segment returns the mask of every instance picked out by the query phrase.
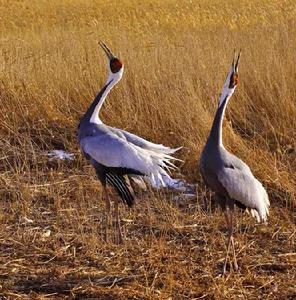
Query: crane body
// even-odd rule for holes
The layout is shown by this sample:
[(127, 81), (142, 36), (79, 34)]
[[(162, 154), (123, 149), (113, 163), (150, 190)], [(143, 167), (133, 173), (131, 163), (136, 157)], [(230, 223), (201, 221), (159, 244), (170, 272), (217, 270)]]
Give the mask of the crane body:
[(240, 55), (239, 53), (236, 62), (234, 60), (225, 82), (219, 101), (217, 110), (214, 119), (210, 133), (200, 159), (200, 171), (203, 179), (207, 187), (215, 193), (215, 200), (224, 212), (228, 230), (228, 239), (226, 255), (222, 273), (226, 273), (226, 267), (230, 246), (232, 244), (234, 260), (234, 268), (238, 269), (235, 253), (233, 234), (233, 217), (235, 205), (244, 210), (249, 209), (252, 216), (256, 218), (258, 222), (267, 220), (270, 205), (267, 193), (263, 186), (253, 175), (248, 165), (225, 149), (222, 138), (222, 126), (226, 107), (230, 98), (234, 92), (238, 82), (238, 66)]
[[(117, 192), (122, 201), (129, 206), (132, 206), (134, 202), (134, 192), (129, 180), (128, 176), (141, 176), (146, 178), (155, 186), (167, 186), (166, 182), (173, 180), (169, 174), (170, 170), (176, 168), (171, 161), (175, 159), (171, 155), (180, 148), (174, 149), (158, 144), (152, 143), (136, 135), (123, 130), (106, 125), (100, 120), (99, 113), (101, 108), (108, 94), (111, 90), (120, 80), (123, 74), (123, 64), (119, 59), (115, 57), (104, 43), (100, 43), (108, 58), (109, 62), (109, 75), (106, 83), (97, 95), (81, 119), (78, 128), (78, 140), (82, 151), (84, 155), (91, 163), (95, 169), (97, 175), (103, 186), (103, 195), (106, 205), (106, 229), (109, 223), (109, 217), (111, 206), (108, 193), (106, 187), (107, 184), (111, 185)], [(122, 242), (122, 236), (119, 219), (118, 200), (117, 197), (115, 201), (116, 222), (118, 233), (119, 241)], [(105, 239), (107, 239), (107, 230), (105, 233)]]

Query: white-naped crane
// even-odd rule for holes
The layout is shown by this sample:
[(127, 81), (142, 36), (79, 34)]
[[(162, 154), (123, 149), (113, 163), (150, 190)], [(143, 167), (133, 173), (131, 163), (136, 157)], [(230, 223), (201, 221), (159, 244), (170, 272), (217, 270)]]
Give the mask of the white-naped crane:
[(226, 150), (224, 147), (222, 139), (222, 128), (225, 111), (228, 102), (235, 90), (238, 83), (238, 65), (240, 57), (240, 52), (235, 60), (235, 55), (224, 85), (219, 101), (218, 106), (211, 130), (200, 159), (200, 171), (203, 179), (207, 187), (215, 193), (215, 199), (224, 212), (228, 231), (228, 239), (225, 259), (223, 267), (223, 274), (226, 274), (226, 267), (231, 245), (233, 250), (234, 268), (236, 271), (238, 268), (235, 251), (233, 232), (233, 221), (234, 207), (237, 206), (242, 209), (246, 210), (250, 210), (251, 215), (256, 218), (258, 222), (264, 222), (268, 219), (270, 202), (266, 191), (260, 182), (255, 178), (247, 164)]
[[(106, 184), (110, 185), (115, 189), (122, 201), (130, 207), (134, 204), (134, 192), (132, 187), (129, 182), (128, 176), (138, 176), (145, 177), (150, 181), (153, 186), (166, 188), (167, 184), (174, 181), (169, 174), (170, 169), (175, 169), (175, 165), (170, 161), (176, 159), (170, 156), (180, 148), (174, 149), (158, 144), (152, 143), (136, 135), (123, 130), (106, 125), (100, 120), (99, 113), (101, 108), (108, 94), (111, 90), (120, 80), (123, 74), (124, 67), (122, 61), (112, 54), (108, 47), (101, 41), (100, 46), (102, 47), (108, 58), (109, 75), (106, 83), (97, 95), (80, 121), (78, 128), (78, 140), (82, 151), (84, 155), (91, 163), (95, 169), (97, 175), (103, 186), (103, 197), (106, 205), (105, 232), (105, 238), (107, 241), (107, 229), (111, 207), (109, 196), (106, 188)], [(115, 211), (119, 242), (122, 242), (122, 234), (120, 224), (118, 205), (118, 200), (115, 196)]]

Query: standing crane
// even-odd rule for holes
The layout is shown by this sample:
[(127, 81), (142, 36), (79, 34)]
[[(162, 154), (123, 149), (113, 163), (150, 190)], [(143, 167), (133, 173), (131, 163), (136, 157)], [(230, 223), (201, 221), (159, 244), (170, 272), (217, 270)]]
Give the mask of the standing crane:
[(233, 249), (234, 269), (237, 270), (238, 268), (235, 251), (233, 233), (233, 221), (234, 207), (237, 206), (242, 209), (246, 209), (250, 210), (251, 215), (256, 218), (258, 222), (265, 222), (269, 214), (269, 210), (270, 202), (266, 191), (260, 182), (255, 178), (247, 164), (225, 149), (222, 140), (222, 131), (223, 119), (226, 107), (228, 102), (235, 90), (238, 83), (238, 65), (240, 57), (240, 52), (235, 62), (235, 53), (230, 70), (225, 81), (221, 95), (219, 99), (218, 108), (216, 112), (210, 133), (200, 159), (200, 171), (203, 179), (207, 187), (215, 193), (215, 198), (224, 213), (228, 230), (228, 239), (225, 259), (223, 269), (223, 274), (226, 274), (226, 269), (227, 261), (231, 244)]
[[(99, 113), (101, 108), (108, 94), (115, 85), (119, 82), (122, 77), (124, 68), (122, 61), (112, 54), (108, 47), (102, 42), (99, 43), (108, 57), (109, 75), (106, 83), (97, 95), (88, 109), (81, 119), (78, 128), (78, 140), (82, 151), (84, 155), (90, 162), (94, 168), (103, 188), (103, 197), (106, 206), (105, 227), (105, 240), (107, 240), (107, 229), (111, 209), (111, 205), (108, 192), (106, 188), (107, 184), (111, 185), (124, 203), (131, 207), (134, 202), (134, 192), (127, 176), (137, 176), (146, 177), (154, 187), (166, 187), (168, 183), (175, 182), (168, 173), (172, 169), (177, 167), (170, 161), (174, 159), (171, 155), (180, 148), (174, 149), (158, 144), (152, 143), (132, 133), (106, 125), (100, 120)], [(123, 242), (120, 224), (118, 205), (118, 200), (115, 196), (115, 204), (116, 224), (118, 232), (119, 243)]]

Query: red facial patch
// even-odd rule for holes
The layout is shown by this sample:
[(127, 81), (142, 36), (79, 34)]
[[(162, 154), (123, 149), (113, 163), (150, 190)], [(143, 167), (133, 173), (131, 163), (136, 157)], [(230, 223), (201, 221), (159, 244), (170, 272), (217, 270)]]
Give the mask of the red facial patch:
[(238, 75), (237, 73), (233, 72), (230, 78), (229, 88), (231, 89), (235, 87), (238, 83), (239, 82)]
[(113, 58), (110, 62), (110, 68), (112, 72), (112, 73), (116, 73), (119, 72), (123, 65), (121, 61), (119, 59), (115, 58)]

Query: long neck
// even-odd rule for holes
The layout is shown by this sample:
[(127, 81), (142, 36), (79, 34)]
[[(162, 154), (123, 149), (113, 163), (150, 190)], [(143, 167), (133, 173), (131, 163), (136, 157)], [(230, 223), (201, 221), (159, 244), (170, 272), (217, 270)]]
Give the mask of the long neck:
[(89, 123), (100, 124), (102, 123), (99, 117), (99, 113), (102, 106), (108, 94), (112, 88), (117, 82), (116, 80), (112, 79), (108, 80), (104, 87), (103, 87), (94, 99), (93, 101), (84, 115), (81, 120), (80, 123)]
[(216, 147), (219, 146), (223, 146), (222, 134), (223, 124), (223, 120), (227, 104), (230, 98), (228, 94), (221, 103), (216, 112), (215, 116), (210, 133), (209, 137), (207, 141), (207, 145), (212, 145)]

